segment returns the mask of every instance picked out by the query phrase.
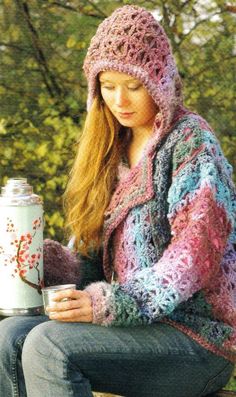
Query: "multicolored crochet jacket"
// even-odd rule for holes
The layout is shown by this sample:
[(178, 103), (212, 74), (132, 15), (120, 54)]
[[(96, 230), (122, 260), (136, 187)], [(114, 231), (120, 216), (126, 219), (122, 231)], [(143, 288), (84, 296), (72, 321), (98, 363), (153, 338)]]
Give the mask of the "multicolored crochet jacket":
[[(150, 142), (142, 158), (134, 168), (121, 167), (121, 173), (109, 207), (105, 215), (103, 257), (103, 265), (106, 281), (91, 282), (85, 289), (91, 294), (93, 305), (94, 323), (109, 326), (127, 326), (157, 322), (166, 322), (186, 333), (206, 348), (236, 363), (236, 191), (232, 179), (232, 168), (224, 156), (215, 134), (203, 118), (196, 114), (186, 112), (175, 122), (168, 135), (157, 144), (154, 137)], [(111, 283), (113, 271), (116, 275), (116, 281)]]

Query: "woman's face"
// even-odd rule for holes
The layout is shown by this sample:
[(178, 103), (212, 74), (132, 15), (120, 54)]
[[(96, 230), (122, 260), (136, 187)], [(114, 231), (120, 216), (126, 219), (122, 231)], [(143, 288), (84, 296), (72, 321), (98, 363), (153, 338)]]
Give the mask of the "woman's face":
[[(105, 103), (113, 115), (114, 115), (121, 125), (132, 128), (133, 127), (141, 127), (149, 126), (154, 119), (158, 111), (158, 107), (146, 89), (138, 79), (128, 74), (115, 71), (103, 71), (99, 73), (99, 78), (102, 96)], [(120, 113), (131, 113), (130, 115), (126, 116)]]

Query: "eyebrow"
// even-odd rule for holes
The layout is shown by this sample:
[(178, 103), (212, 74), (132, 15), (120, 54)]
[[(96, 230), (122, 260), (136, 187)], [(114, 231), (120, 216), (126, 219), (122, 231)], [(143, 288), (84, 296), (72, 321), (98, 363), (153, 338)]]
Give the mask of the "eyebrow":
[[(101, 82), (106, 82), (113, 83), (113, 81), (107, 79), (103, 79), (101, 76), (101, 79), (98, 80)], [(126, 79), (128, 80), (124, 80), (124, 82), (138, 82), (138, 79)]]

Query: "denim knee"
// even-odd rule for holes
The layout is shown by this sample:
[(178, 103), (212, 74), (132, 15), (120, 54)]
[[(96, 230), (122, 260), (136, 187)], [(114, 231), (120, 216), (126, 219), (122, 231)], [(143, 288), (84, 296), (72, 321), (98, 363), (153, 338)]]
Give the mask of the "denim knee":
[(25, 375), (28, 377), (36, 371), (38, 375), (39, 374), (45, 371), (46, 367), (50, 365), (50, 361), (54, 363), (54, 360), (63, 360), (63, 354), (56, 344), (57, 339), (54, 334), (54, 330), (52, 326), (52, 322), (46, 322), (37, 326), (30, 331), (26, 338), (23, 346), (22, 357), (22, 364)]
[[(39, 353), (40, 347), (44, 348), (45, 344), (45, 336), (43, 331), (43, 327), (41, 327), (45, 324), (41, 324), (43, 325), (39, 325), (30, 331), (25, 340), (22, 352), (22, 363), (24, 371), (29, 371), (34, 368), (35, 363), (39, 361), (41, 357), (41, 354)], [(50, 349), (45, 348), (45, 353), (49, 352)]]
[[(66, 349), (65, 342), (69, 337), (63, 333), (63, 325), (53, 321), (38, 325), (27, 336), (23, 347), (22, 358), (22, 362), (24, 374), (27, 393), (30, 396), (41, 396), (41, 391), (44, 390), (44, 395), (53, 396), (55, 395), (59, 397), (67, 395), (92, 397), (92, 394), (89, 382), (80, 372), (78, 368), (70, 361), (71, 355)], [(72, 345), (71, 351), (74, 349)]]

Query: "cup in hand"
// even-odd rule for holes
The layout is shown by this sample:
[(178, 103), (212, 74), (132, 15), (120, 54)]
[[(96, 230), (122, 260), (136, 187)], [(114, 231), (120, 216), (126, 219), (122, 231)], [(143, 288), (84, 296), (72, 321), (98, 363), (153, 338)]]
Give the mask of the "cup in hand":
[[(71, 289), (75, 290), (76, 288), (76, 284), (66, 284), (62, 285), (58, 285), (42, 288), (43, 301), (44, 305), (44, 311), (46, 315), (50, 314), (46, 311), (46, 307), (52, 305), (50, 304), (54, 303), (56, 302), (52, 300), (54, 296), (55, 293), (61, 291)], [(63, 301), (68, 300), (68, 297), (67, 299), (63, 299)]]

